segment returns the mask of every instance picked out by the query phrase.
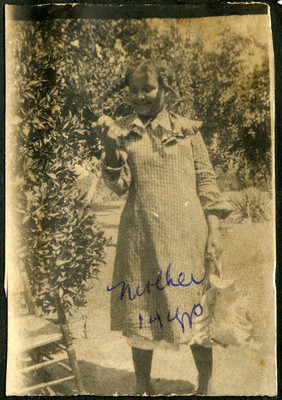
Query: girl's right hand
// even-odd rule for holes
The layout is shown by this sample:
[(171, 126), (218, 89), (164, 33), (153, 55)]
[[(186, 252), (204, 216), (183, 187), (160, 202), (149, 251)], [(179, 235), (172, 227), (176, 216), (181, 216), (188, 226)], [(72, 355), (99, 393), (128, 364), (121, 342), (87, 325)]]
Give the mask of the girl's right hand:
[(110, 166), (115, 167), (119, 166), (120, 155), (118, 150), (120, 138), (122, 135), (122, 130), (115, 124), (113, 119), (107, 116), (102, 116), (96, 123), (92, 125), (99, 139), (100, 139), (105, 151), (105, 159), (106, 163)]
[(101, 141), (103, 146), (104, 146), (106, 152), (111, 149), (111, 151), (116, 150), (118, 146), (119, 140), (120, 135), (121, 137), (122, 131), (116, 124), (115, 124), (113, 119), (107, 116), (103, 116), (99, 118), (99, 119), (96, 124), (92, 124), (92, 126), (96, 132), (97, 135)]

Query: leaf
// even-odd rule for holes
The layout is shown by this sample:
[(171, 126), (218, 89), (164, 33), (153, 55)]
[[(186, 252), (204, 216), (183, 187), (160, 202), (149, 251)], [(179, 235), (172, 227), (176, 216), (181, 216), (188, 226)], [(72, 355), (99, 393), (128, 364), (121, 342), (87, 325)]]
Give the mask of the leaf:
[(40, 191), (43, 197), (46, 193), (46, 190), (48, 186), (49, 185), (45, 182), (42, 182), (41, 186), (40, 187)]
[(59, 266), (63, 265), (71, 261), (72, 260), (72, 256), (70, 259), (64, 260), (58, 260), (56, 261), (56, 265)]
[(64, 294), (64, 292), (62, 288), (60, 287), (58, 291), (58, 292), (60, 299), (62, 299)]
[(103, 59), (101, 52), (102, 49), (97, 43), (95, 47), (96, 48), (96, 52), (99, 59), (100, 58), (102, 61)]
[(25, 92), (24, 95), (26, 95), (26, 96), (35, 100), (36, 100), (36, 97), (30, 92)]
[(52, 109), (52, 114), (54, 114), (56, 112), (61, 110), (60, 106), (59, 105), (55, 105)]
[(77, 290), (78, 292), (77, 288), (76, 290), (70, 287), (67, 289), (67, 290), (72, 293), (77, 294)]
[(70, 42), (71, 45), (75, 47), (79, 47), (79, 40), (74, 40), (76, 41)]
[(13, 124), (19, 125), (17, 124), (19, 124), (24, 120), (18, 116), (14, 117), (12, 120)]
[(61, 282), (60, 283), (68, 280), (68, 278), (67, 277), (63, 277), (59, 276), (57, 279), (57, 282)]
[(34, 80), (30, 81), (27, 85), (27, 86), (31, 86), (36, 85), (41, 82), (38, 80)]
[(23, 225), (24, 224), (30, 219), (30, 215), (25, 215), (25, 216), (22, 221)]
[(27, 136), (28, 136), (30, 131), (30, 127), (28, 125), (25, 125), (24, 129), (23, 127), (23, 133)]
[(71, 296), (66, 294), (64, 297), (64, 301), (68, 302), (69, 304), (70, 302), (70, 305), (74, 306), (74, 304), (73, 300)]
[(63, 130), (69, 125), (70, 121), (69, 121), (66, 123), (65, 124), (62, 129)]
[(53, 179), (55, 179), (56, 181), (57, 177), (54, 173), (51, 173), (47, 172), (47, 175)]
[(34, 195), (32, 190), (29, 190), (25, 192), (24, 193), (28, 201), (31, 201), (33, 199)]

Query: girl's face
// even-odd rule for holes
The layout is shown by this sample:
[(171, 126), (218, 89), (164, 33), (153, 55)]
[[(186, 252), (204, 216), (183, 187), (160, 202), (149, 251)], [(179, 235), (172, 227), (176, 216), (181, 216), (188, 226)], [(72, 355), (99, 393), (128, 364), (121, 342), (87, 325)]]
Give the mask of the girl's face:
[(164, 89), (159, 85), (157, 73), (151, 72), (135, 71), (131, 76), (129, 81), (130, 93), (130, 100), (133, 107), (137, 114), (141, 116), (146, 116), (151, 117), (155, 115), (162, 109), (164, 102), (165, 93)]

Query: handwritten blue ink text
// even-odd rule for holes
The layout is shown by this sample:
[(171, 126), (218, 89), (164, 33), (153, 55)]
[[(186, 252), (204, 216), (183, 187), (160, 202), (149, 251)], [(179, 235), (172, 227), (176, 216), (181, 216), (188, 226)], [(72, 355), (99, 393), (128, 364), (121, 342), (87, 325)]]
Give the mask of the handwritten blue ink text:
[[(193, 323), (192, 324), (192, 319), (193, 315), (196, 317), (200, 317), (203, 313), (203, 308), (201, 304), (194, 304), (193, 308), (190, 314), (188, 312), (184, 312), (180, 318), (179, 313), (179, 308), (177, 307), (174, 317), (171, 318), (170, 314), (170, 310), (168, 310), (167, 319), (168, 322), (172, 322), (176, 320), (180, 323), (183, 334), (185, 332), (184, 317), (187, 317), (188, 319), (189, 324), (189, 328), (192, 329)], [(155, 323), (154, 322), (158, 321), (160, 325), (160, 328), (163, 328), (163, 323), (161, 318), (158, 312), (156, 310), (156, 318), (152, 319), (152, 315), (151, 317), (150, 315), (149, 324)], [(139, 329), (143, 329), (142, 328), (143, 317), (139, 313), (139, 320), (140, 322)]]
[(196, 281), (192, 273), (191, 275), (190, 282), (184, 284), (185, 278), (185, 273), (183, 272), (180, 273), (177, 280), (177, 283), (173, 282), (173, 280), (170, 276), (170, 272), (171, 264), (168, 265), (166, 272), (166, 282), (164, 286), (161, 286), (160, 283), (162, 276), (163, 271), (161, 270), (158, 274), (157, 279), (155, 283), (147, 282), (142, 292), (140, 292), (140, 288), (138, 284), (136, 288), (135, 294), (132, 295), (130, 284), (126, 284), (123, 280), (113, 287), (109, 288), (107, 285), (107, 291), (111, 291), (121, 286), (121, 291), (120, 300), (123, 300), (127, 290), (129, 299), (132, 301), (136, 299), (136, 297), (142, 297), (147, 291), (148, 295), (150, 292), (150, 288), (155, 286), (159, 290), (163, 290), (169, 286), (176, 287), (189, 287), (193, 283), (197, 285), (201, 284), (206, 278), (206, 274), (204, 272), (203, 277), (200, 281)]

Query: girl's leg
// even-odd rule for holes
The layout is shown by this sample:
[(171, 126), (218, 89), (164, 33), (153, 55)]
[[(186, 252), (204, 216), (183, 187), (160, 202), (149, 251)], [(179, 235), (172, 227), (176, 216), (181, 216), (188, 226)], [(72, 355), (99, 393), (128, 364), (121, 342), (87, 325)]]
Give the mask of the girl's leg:
[(212, 348), (206, 348), (196, 344), (192, 344), (191, 348), (195, 363), (199, 374), (197, 394), (205, 395), (207, 394), (208, 384), (212, 374), (213, 358), (212, 352)]
[(132, 346), (132, 351), (133, 361), (136, 378), (136, 394), (142, 395), (146, 392), (149, 395), (154, 393), (153, 389), (151, 385), (151, 378), (150, 376), (151, 372), (152, 358), (153, 354), (153, 350), (145, 350), (133, 347)]

